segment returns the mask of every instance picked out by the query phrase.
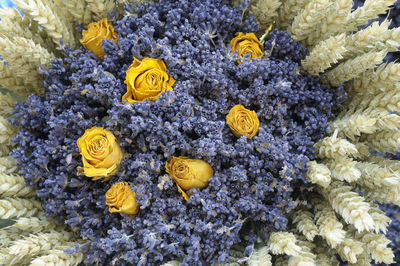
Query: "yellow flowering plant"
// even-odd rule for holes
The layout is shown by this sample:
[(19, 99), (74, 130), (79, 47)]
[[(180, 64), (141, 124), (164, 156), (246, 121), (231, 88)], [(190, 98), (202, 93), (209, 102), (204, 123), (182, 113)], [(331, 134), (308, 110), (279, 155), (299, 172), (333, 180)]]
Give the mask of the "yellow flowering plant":
[(113, 133), (100, 127), (93, 127), (86, 130), (83, 136), (77, 140), (77, 144), (81, 155), (82, 155), (83, 167), (78, 167), (78, 172), (83, 172), (83, 174), (96, 180), (104, 177), (106, 181), (119, 170), (119, 165), (123, 157), (123, 154), (119, 145)]
[[(239, 57), (243, 57), (248, 54), (250, 55), (250, 58), (262, 58), (264, 55), (264, 47), (258, 39), (254, 33), (248, 33), (238, 32), (234, 35), (237, 36), (231, 40), (230, 45), (231, 49), (231, 53), (237, 51)], [(243, 62), (239, 59), (236, 63), (240, 64)]]
[(243, 105), (236, 105), (231, 108), (226, 118), (226, 122), (230, 128), (233, 133), (236, 137), (245, 136), (250, 139), (255, 136), (258, 132), (259, 126), (259, 120), (255, 112), (245, 108)]
[(163, 61), (151, 58), (145, 58), (141, 61), (135, 58), (133, 62), (126, 73), (125, 83), (127, 86), (127, 92), (123, 95), (122, 100), (130, 103), (139, 102), (146, 100), (155, 101), (161, 93), (162, 91), (173, 90), (172, 86), (174, 85), (175, 81), (166, 71), (166, 66)]
[(184, 190), (187, 190), (195, 188), (203, 188), (207, 186), (209, 178), (213, 176), (214, 173), (212, 167), (206, 162), (202, 160), (198, 159), (190, 159), (184, 156), (174, 157), (165, 165), (166, 171), (172, 178), (175, 181), (179, 191), (185, 199), (187, 201), (189, 198)]
[(119, 182), (114, 184), (113, 184), (111, 188), (106, 192), (106, 203), (109, 207), (109, 212), (112, 213), (117, 212), (129, 214), (136, 214), (139, 209), (139, 205), (136, 201), (135, 197), (136, 193), (132, 191), (130, 185), (126, 182)]
[(82, 39), (80, 39), (81, 44), (86, 48), (84, 49), (91, 50), (99, 59), (104, 59), (105, 53), (103, 50), (101, 43), (102, 43), (103, 39), (107, 39), (111, 40), (115, 43), (118, 43), (117, 35), (112, 24), (108, 21), (107, 17), (99, 21), (90, 23), (87, 30), (82, 30)]

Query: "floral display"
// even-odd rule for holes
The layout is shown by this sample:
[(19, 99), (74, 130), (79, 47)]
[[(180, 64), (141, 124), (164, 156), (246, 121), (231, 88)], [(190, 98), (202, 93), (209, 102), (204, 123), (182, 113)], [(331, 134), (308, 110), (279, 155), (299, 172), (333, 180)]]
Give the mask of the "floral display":
[(169, 0), (155, 1), (73, 0), (69, 1), (13, 0), (18, 8), (0, 9), (0, 86), (0, 128), (0, 265), (11, 265), (265, 265), (386, 265), (399, 262), (400, 150), (399, 81), (400, 65), (396, 60), (400, 42), (396, 16), (392, 22), (384, 19), (396, 13), (398, 1), (299, 0)]
[[(14, 141), (20, 144), (12, 153), (21, 164), (21, 170), (28, 184), (34, 185), (48, 215), (55, 216), (77, 229), (81, 235), (92, 240), (85, 261), (90, 264), (100, 260), (105, 264), (118, 258), (122, 250), (129, 255), (118, 259), (130, 263), (154, 264), (176, 259), (192, 265), (204, 262), (226, 262), (233, 245), (245, 241), (240, 235), (254, 235), (252, 228), (256, 222), (266, 238), (271, 230), (285, 229), (287, 225), (285, 214), (295, 207), (297, 200), (302, 200), (302, 195), (296, 188), (298, 184), (305, 184), (305, 163), (314, 158), (313, 143), (325, 134), (329, 118), (333, 116), (333, 109), (343, 98), (343, 88), (329, 88), (316, 78), (297, 74), (298, 65), (306, 50), (290, 39), (288, 33), (278, 32), (264, 46), (266, 51), (272, 50), (271, 56), (254, 62), (243, 57), (241, 65), (235, 65), (235, 59), (226, 48), (238, 32), (258, 28), (253, 17), (241, 18), (242, 11), (221, 1), (165, 1), (137, 9), (138, 14), (111, 21), (118, 35), (118, 44), (103, 39), (104, 60), (99, 60), (87, 49), (65, 49), (66, 58), (54, 60), (51, 69), (44, 71), (46, 91), (44, 96), (30, 96), (28, 100), (16, 106), (17, 123), (21, 128)], [(86, 175), (109, 175), (123, 155), (115, 148), (102, 163), (88, 159), (81, 142), (93, 142), (99, 151), (117, 143), (106, 133), (97, 139), (98, 126), (113, 133), (125, 155), (115, 176), (105, 182), (96, 182), (76, 174), (80, 158), (74, 155), (81, 148)], [(105, 194), (115, 182), (128, 182), (140, 207), (135, 217), (111, 215), (105, 205)], [(208, 162), (210, 166), (194, 161), (188, 161), (189, 170), (201, 183), (208, 182), (208, 186), (185, 183), (180, 175), (176, 160), (167, 163), (172, 156), (183, 156)], [(291, 45), (291, 51), (281, 51), (271, 46), (273, 41), (280, 46)], [(124, 243), (119, 240), (122, 234), (131, 235), (129, 242)], [(253, 111), (248, 113), (236, 105), (252, 106)], [(187, 202), (181, 197), (182, 189), (189, 197)], [(88, 131), (75, 143), (82, 133), (93, 126), (93, 131)], [(235, 137), (242, 133), (252, 140)], [(41, 113), (30, 113), (31, 108), (39, 109)], [(37, 181), (36, 176), (45, 176), (44, 181)], [(253, 237), (246, 245), (251, 246), (255, 242)], [(247, 42), (247, 36), (237, 42)], [(109, 144), (102, 143), (106, 136)], [(71, 161), (65, 160), (72, 153)], [(243, 43), (243, 51), (249, 48)], [(230, 127), (237, 133), (232, 135)]]

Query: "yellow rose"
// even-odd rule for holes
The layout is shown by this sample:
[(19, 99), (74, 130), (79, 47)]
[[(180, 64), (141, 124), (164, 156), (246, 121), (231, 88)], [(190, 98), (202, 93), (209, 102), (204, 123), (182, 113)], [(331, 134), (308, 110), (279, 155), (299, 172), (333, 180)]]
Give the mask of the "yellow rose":
[(82, 38), (80, 41), (83, 46), (88, 50), (91, 50), (98, 58), (103, 59), (105, 54), (101, 44), (103, 39), (107, 39), (111, 40), (115, 43), (118, 43), (117, 35), (112, 25), (107, 18), (105, 18), (97, 22), (93, 22), (88, 25), (88, 30), (82, 30)]
[(259, 127), (259, 120), (256, 113), (247, 109), (242, 105), (235, 105), (229, 112), (226, 117), (226, 121), (233, 133), (236, 137), (245, 136), (250, 139), (256, 135), (258, 131)]
[(187, 190), (195, 188), (205, 188), (208, 184), (208, 179), (213, 176), (213, 170), (210, 165), (206, 162), (202, 160), (196, 159), (190, 159), (181, 155), (180, 157), (173, 157), (170, 162), (167, 162), (165, 167), (168, 174), (173, 178), (177, 185), (179, 191), (186, 200), (189, 198), (184, 190)]
[(125, 85), (127, 83), (127, 92), (122, 96), (122, 101), (127, 101), (130, 103), (143, 101), (147, 99), (151, 101), (155, 101), (161, 93), (162, 91), (169, 90), (173, 90), (172, 86), (176, 81), (166, 72), (166, 66), (163, 61), (157, 59), (149, 58), (145, 58), (141, 61), (135, 58), (126, 73)]
[[(250, 54), (250, 58), (262, 58), (264, 54), (263, 52), (264, 48), (263, 46), (254, 33), (249, 33), (245, 34), (241, 32), (239, 32), (235, 34), (236, 37), (232, 39), (230, 43), (231, 49), (231, 54), (235, 51), (237, 51), (239, 57), (243, 57), (247, 54)], [(242, 64), (241, 60), (237, 60), (237, 63)]]
[(104, 177), (107, 180), (119, 170), (119, 164), (123, 157), (123, 154), (119, 145), (116, 140), (115, 136), (111, 132), (99, 127), (92, 127), (91, 129), (87, 129), (82, 137), (77, 140), (77, 144), (81, 155), (82, 155), (83, 167), (79, 167), (78, 170), (82, 172), (82, 168), (84, 174), (89, 177), (93, 177), (93, 181)]
[(109, 212), (112, 213), (117, 212), (129, 214), (136, 214), (139, 209), (139, 204), (137, 204), (135, 197), (136, 193), (132, 191), (130, 185), (126, 182), (120, 182), (112, 185), (112, 186), (106, 193), (106, 203), (109, 207)]

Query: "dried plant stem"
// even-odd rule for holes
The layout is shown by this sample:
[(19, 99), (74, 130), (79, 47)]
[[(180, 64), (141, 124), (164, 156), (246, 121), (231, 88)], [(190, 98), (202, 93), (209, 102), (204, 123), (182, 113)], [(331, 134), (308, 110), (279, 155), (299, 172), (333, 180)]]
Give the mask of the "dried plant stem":
[(387, 49), (382, 51), (378, 52), (373, 51), (359, 56), (353, 59), (350, 59), (340, 64), (333, 69), (325, 73), (323, 77), (327, 82), (333, 86), (338, 86), (349, 80), (360, 77), (362, 73), (369, 69), (373, 69), (376, 66), (382, 63), (383, 59), (387, 53)]
[(312, 241), (314, 240), (314, 238), (318, 233), (318, 229), (314, 222), (314, 216), (311, 212), (304, 210), (298, 210), (294, 215), (293, 219), (293, 223), (296, 224), (296, 228), (299, 232), (305, 236), (307, 240)]
[(18, 175), (9, 175), (2, 173), (0, 173), (0, 197), (14, 196), (19, 197), (31, 197), (35, 195), (34, 190), (33, 188), (29, 186), (25, 186), (25, 182), (24, 178)]
[(317, 27), (315, 31), (311, 32), (311, 33), (308, 37), (307, 41), (308, 45), (314, 46), (321, 41), (326, 39), (338, 33), (340, 33), (344, 26), (347, 22), (347, 19), (353, 6), (353, 0), (335, 0), (332, 4), (328, 13), (320, 22)]
[(309, 34), (315, 30), (315, 28), (320, 22), (327, 14), (329, 10), (329, 7), (331, 3), (329, 0), (313, 0), (295, 17), (290, 29), (292, 33), (292, 38), (297, 41), (301, 41), (306, 39), (309, 35)]
[(334, 248), (343, 241), (346, 233), (343, 229), (343, 225), (337, 220), (334, 210), (326, 203), (328, 202), (322, 201), (314, 200), (313, 205), (314, 205), (315, 219), (317, 227), (318, 227), (319, 233), (326, 241), (330, 247)]
[(326, 40), (318, 43), (311, 51), (301, 63), (303, 68), (311, 75), (317, 75), (323, 72), (327, 69), (331, 67), (332, 64), (336, 64), (339, 60), (343, 59), (346, 49), (344, 45), (346, 41), (345, 34), (341, 34), (336, 36), (333, 36)]
[(373, 220), (368, 212), (370, 208), (369, 204), (365, 200), (364, 198), (357, 193), (351, 191), (352, 187), (346, 185), (342, 182), (338, 181), (334, 181), (327, 189), (320, 190), (322, 195), (329, 201), (333, 209), (342, 216), (346, 223), (354, 225), (357, 230), (362, 231), (369, 231), (373, 229), (375, 225)]
[(268, 25), (274, 21), (274, 20), (278, 15), (278, 10), (282, 3), (280, 0), (258, 0), (249, 7), (250, 15), (255, 16), (260, 23), (260, 30), (265, 30), (268, 26)]
[(287, 0), (282, 2), (284, 3), (280, 6), (279, 11), (279, 15), (277, 19), (278, 21), (277, 25), (280, 29), (285, 30), (287, 30), (290, 26), (297, 14), (305, 7), (309, 0)]
[(6, 219), (24, 217), (32, 217), (36, 215), (41, 211), (41, 204), (39, 201), (31, 199), (11, 198), (6, 198), (4, 199), (0, 199), (0, 218), (2, 219)]
[(385, 14), (391, 5), (392, 6), (397, 0), (366, 0), (363, 6), (358, 8), (349, 15), (346, 25), (343, 29), (348, 32), (349, 31), (356, 31), (358, 27), (367, 24), (369, 20), (374, 19), (378, 17), (378, 15)]
[(75, 41), (73, 32), (72, 27), (68, 21), (62, 16), (58, 15), (55, 11), (54, 5), (48, 0), (14, 0), (15, 5), (22, 10), (25, 15), (29, 17), (38, 22), (39, 25), (43, 27), (56, 45), (60, 45), (60, 40), (63, 39), (65, 44), (73, 47), (75, 45)]
[[(400, 64), (393, 62), (381, 64), (376, 70), (369, 70), (364, 73), (360, 78), (353, 80), (351, 84), (347, 87), (352, 91), (357, 92), (362, 92), (364, 96), (364, 94), (373, 94), (381, 92), (385, 92), (399, 89), (394, 85), (400, 81)], [(363, 98), (359, 97), (361, 99)]]

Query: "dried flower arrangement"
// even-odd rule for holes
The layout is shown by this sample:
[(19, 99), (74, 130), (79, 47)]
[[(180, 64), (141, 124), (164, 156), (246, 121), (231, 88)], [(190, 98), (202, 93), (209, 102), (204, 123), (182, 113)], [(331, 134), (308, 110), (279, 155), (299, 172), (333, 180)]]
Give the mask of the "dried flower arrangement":
[[(358, 28), (385, 13), (396, 0), (366, 0), (363, 6), (352, 11), (353, 0), (290, 0), (228, 1), (218, 0), (138, 2), (77, 0), (67, 2), (42, 0), (13, 0), (24, 13), (24, 18), (13, 8), (0, 10), (0, 54), (7, 63), (1, 63), (0, 84), (14, 94), (0, 94), (0, 141), (2, 145), (0, 163), (0, 219), (15, 219), (15, 223), (1, 230), (0, 263), (41, 265), (45, 263), (76, 265), (80, 263), (124, 265), (129, 264), (201, 265), (209, 263), (247, 263), (251, 265), (339, 265), (336, 254), (350, 265), (399, 262), (398, 211), (394, 205), (382, 205), (382, 211), (375, 202), (400, 205), (400, 164), (396, 159), (400, 121), (398, 107), (399, 63), (384, 61), (388, 53), (398, 51), (399, 28), (390, 28), (386, 19)], [(24, 97), (20, 103), (13, 104), (16, 96)]]

